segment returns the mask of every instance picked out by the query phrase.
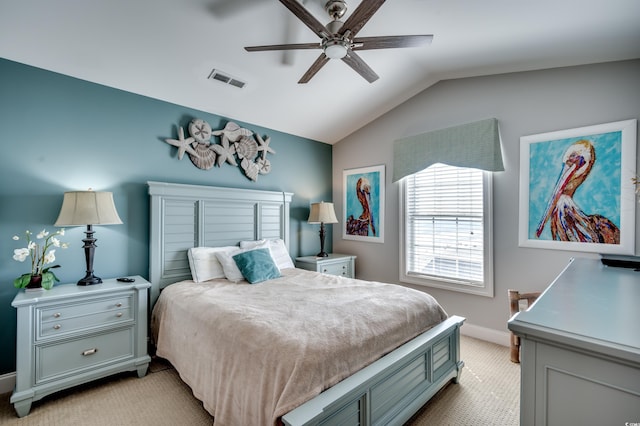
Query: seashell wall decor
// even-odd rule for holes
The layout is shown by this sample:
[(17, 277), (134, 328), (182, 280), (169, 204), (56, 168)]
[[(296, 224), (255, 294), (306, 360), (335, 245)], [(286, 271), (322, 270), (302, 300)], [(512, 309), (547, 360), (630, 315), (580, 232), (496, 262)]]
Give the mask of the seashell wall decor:
[[(189, 137), (185, 138), (183, 127), (178, 127), (178, 139), (166, 138), (165, 142), (178, 148), (178, 157), (180, 161), (186, 151), (194, 165), (198, 168), (205, 170), (211, 169), (215, 165), (220, 167), (225, 163), (240, 167), (243, 171), (246, 177), (256, 182), (259, 174), (268, 174), (271, 170), (271, 164), (267, 157), (268, 153), (275, 154), (275, 150), (270, 147), (270, 137), (263, 138), (249, 130), (241, 127), (233, 122), (228, 122), (223, 129), (213, 130), (207, 122), (201, 119), (193, 119), (188, 126)], [(220, 138), (220, 143), (210, 140), (214, 135)]]

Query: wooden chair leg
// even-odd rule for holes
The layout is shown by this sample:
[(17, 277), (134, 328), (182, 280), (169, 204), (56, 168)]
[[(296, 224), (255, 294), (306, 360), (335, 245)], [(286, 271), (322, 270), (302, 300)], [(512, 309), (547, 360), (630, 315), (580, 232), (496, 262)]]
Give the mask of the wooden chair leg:
[(520, 352), (519, 337), (515, 335), (512, 333), (511, 337), (510, 354), (510, 358), (511, 362), (518, 363), (520, 362)]
[[(520, 296), (518, 291), (509, 289), (508, 294), (510, 310), (510, 315), (512, 318), (515, 313), (519, 312), (519, 302)], [(511, 333), (510, 346), (510, 360), (515, 363), (519, 363), (519, 338), (515, 334)]]
[[(526, 300), (528, 308), (540, 296), (541, 292), (521, 293), (516, 290), (509, 289), (508, 292), (510, 315), (512, 318), (516, 313), (520, 312), (520, 300)], [(510, 360), (515, 363), (520, 363), (520, 341), (518, 336), (512, 333), (511, 332), (510, 347)]]

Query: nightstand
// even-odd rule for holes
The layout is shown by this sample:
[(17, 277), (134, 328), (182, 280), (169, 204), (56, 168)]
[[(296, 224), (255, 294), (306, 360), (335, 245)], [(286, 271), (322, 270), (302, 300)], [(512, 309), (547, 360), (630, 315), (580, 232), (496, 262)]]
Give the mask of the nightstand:
[(356, 256), (341, 254), (329, 254), (329, 257), (324, 257), (308, 256), (296, 258), (296, 267), (302, 269), (314, 271), (333, 275), (337, 275), (355, 279), (355, 262)]
[(121, 283), (113, 279), (105, 280), (102, 284), (83, 286), (72, 284), (58, 285), (47, 291), (28, 292), (20, 291), (15, 297), (11, 305), (17, 309), (16, 376), (16, 387), (10, 399), (19, 417), (27, 416), (32, 403), (54, 392), (117, 373), (127, 371), (136, 371), (140, 378), (146, 374), (150, 358), (147, 353), (147, 310), (149, 282), (137, 275), (133, 283)]

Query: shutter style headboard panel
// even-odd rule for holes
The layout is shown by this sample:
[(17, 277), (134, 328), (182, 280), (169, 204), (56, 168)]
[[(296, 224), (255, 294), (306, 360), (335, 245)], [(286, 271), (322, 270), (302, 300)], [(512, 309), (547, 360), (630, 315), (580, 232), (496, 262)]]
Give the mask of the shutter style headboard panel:
[(187, 250), (192, 247), (205, 246), (210, 247), (217, 246), (238, 245), (241, 240), (273, 239), (281, 237), (289, 248), (289, 216), (292, 193), (168, 183), (149, 181), (148, 185), (151, 204), (150, 209), (150, 264), (149, 279), (152, 284), (151, 293), (151, 304), (155, 303), (161, 289), (172, 283), (191, 278), (187, 255)]

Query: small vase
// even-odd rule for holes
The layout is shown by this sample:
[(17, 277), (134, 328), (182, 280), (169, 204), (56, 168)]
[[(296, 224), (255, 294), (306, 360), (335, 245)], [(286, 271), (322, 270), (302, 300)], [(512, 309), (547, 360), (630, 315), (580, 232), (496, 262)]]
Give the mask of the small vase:
[(30, 279), (30, 283), (26, 286), (25, 291), (34, 291), (41, 290), (42, 288), (42, 275), (32, 275)]

